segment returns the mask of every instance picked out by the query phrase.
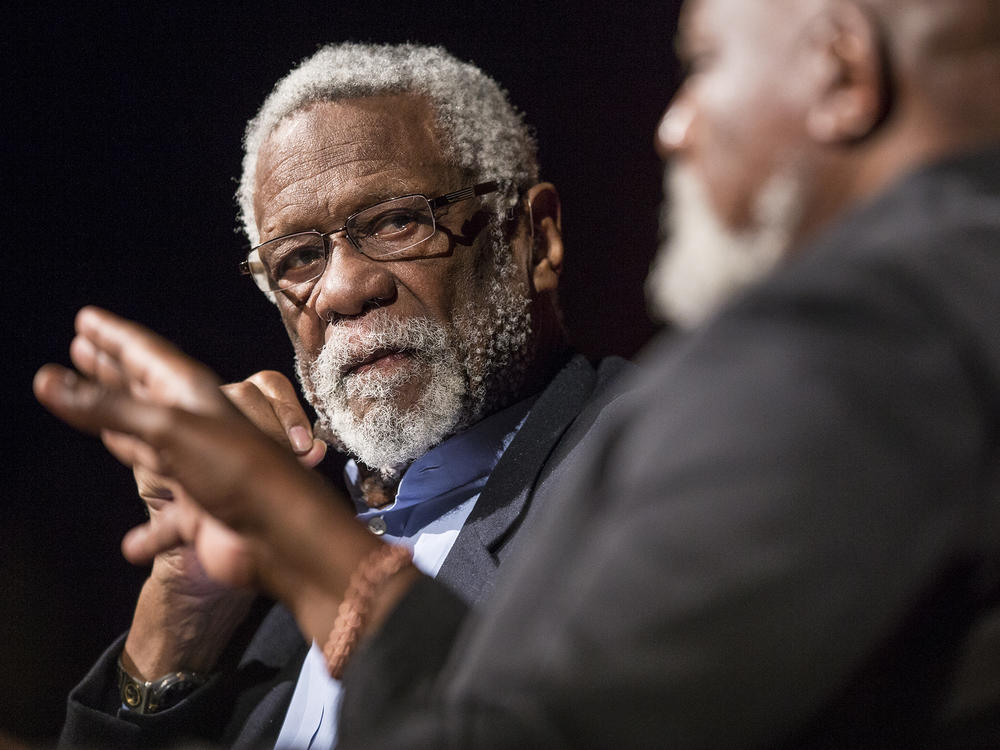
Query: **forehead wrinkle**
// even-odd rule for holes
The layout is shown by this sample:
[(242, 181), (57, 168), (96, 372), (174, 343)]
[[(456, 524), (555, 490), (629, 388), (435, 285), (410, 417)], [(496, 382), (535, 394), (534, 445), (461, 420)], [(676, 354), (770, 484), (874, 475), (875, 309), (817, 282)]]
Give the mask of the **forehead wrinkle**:
[[(265, 189), (275, 183), (286, 183), (291, 186), (320, 179), (331, 171), (345, 169), (351, 175), (363, 176), (382, 169), (392, 161), (383, 154), (376, 156), (378, 149), (373, 145), (349, 140), (333, 142), (325, 138), (323, 143), (316, 143), (305, 149), (292, 146), (280, 149), (277, 159), (268, 159), (264, 164), (269, 167), (259, 183), (258, 190)], [(360, 165), (369, 165), (366, 169)]]
[(269, 197), (266, 207), (267, 218), (260, 232), (269, 233), (282, 223), (282, 218), (290, 212), (300, 215), (304, 212), (313, 213), (323, 211), (331, 215), (342, 213), (342, 204), (352, 205), (369, 197), (375, 200), (385, 197), (373, 183), (373, 178), (391, 171), (396, 165), (383, 154), (376, 157), (373, 149), (362, 149), (370, 153), (360, 153), (349, 143), (326, 143), (320, 148), (306, 153), (291, 151), (282, 155), (258, 186), (258, 195), (269, 189), (273, 192)]
[(386, 112), (385, 102), (364, 101), (360, 103), (339, 103), (329, 118), (318, 105), (293, 113), (276, 127), (262, 149), (256, 191), (266, 202), (258, 206), (258, 225), (262, 236), (317, 227), (316, 222), (333, 223), (372, 203), (403, 194), (433, 190), (442, 185), (447, 191), (456, 187), (444, 184), (456, 170), (447, 164), (432, 119), (420, 109), (414, 118), (399, 110)]

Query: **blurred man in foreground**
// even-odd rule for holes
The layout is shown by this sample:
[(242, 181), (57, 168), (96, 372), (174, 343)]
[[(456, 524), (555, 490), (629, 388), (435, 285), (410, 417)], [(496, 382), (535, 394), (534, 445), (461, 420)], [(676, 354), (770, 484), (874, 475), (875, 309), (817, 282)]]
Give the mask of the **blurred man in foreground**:
[[(507, 569), (489, 606), (472, 615), (443, 589), (406, 566), (388, 565), (385, 553), (334, 513), (319, 513), (323, 491), (220, 402), (212, 376), (143, 330), (95, 310), (81, 312), (78, 340), (118, 362), (127, 382), (175, 383), (179, 372), (192, 372), (182, 412), (170, 398), (126, 392), (79, 357), (86, 381), (49, 366), (35, 382), (39, 395), (57, 414), (86, 429), (111, 428), (137, 436), (117, 455), (170, 471), (223, 526), (188, 504), (186, 534), (203, 544), (203, 559), (215, 576), (260, 583), (288, 601), (302, 626), (320, 640), (329, 632), (328, 665), (344, 674), (343, 747), (994, 747), (1000, 734), (1000, 609), (1000, 8), (991, 0), (691, 0), (684, 9), (679, 47), (691, 70), (658, 129), (657, 145), (734, 248), (745, 242), (766, 258), (792, 253), (771, 276), (716, 314), (710, 301), (670, 302), (709, 320), (678, 345), (654, 344), (589, 464), (548, 508), (527, 540), (546, 539)], [(269, 482), (247, 493), (239, 476), (208, 472), (184, 444), (185, 438), (217, 449), (216, 467), (235, 466), (248, 449), (267, 461)], [(305, 559), (299, 530), (319, 517), (341, 544)], [(650, 285), (670, 299), (672, 270), (686, 248), (671, 247)], [(266, 498), (291, 487), (300, 500), (289, 517), (275, 518)], [(142, 528), (126, 540), (130, 555), (154, 554), (161, 542)], [(223, 555), (205, 533), (234, 534), (246, 556)], [(413, 642), (424, 644), (420, 660), (404, 658)]]

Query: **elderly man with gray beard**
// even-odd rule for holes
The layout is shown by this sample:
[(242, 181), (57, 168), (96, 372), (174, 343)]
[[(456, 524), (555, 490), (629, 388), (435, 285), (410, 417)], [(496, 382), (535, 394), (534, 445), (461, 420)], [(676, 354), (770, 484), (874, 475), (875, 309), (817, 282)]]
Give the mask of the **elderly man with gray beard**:
[[(275, 372), (263, 372), (224, 390), (257, 425), (291, 447), (303, 463), (314, 466), (330, 443), (350, 457), (344, 473), (360, 519), (375, 536), (412, 550), (415, 565), (472, 604), (489, 594), (498, 565), (512, 552), (514, 535), (532, 520), (535, 495), (573, 468), (585, 436), (615, 393), (609, 382), (624, 363), (613, 358), (596, 367), (568, 351), (555, 293), (563, 260), (558, 196), (553, 185), (539, 182), (534, 140), (496, 82), (437, 48), (340, 44), (323, 48), (277, 84), (247, 128), (239, 204), (252, 249), (241, 268), (276, 305), (295, 349), (298, 378), (319, 419), (315, 437), (289, 382)], [(322, 651), (304, 641), (290, 613), (280, 605), (264, 612), (246, 591), (219, 586), (207, 578), (191, 547), (177, 544), (156, 557), (127, 635), (115, 643), (71, 696), (62, 746), (144, 746), (200, 741), (237, 746), (328, 747), (336, 741), (339, 683), (328, 675)], [(139, 490), (149, 507), (153, 532), (165, 538), (177, 536), (175, 506), (184, 490), (163, 478), (137, 467)]]

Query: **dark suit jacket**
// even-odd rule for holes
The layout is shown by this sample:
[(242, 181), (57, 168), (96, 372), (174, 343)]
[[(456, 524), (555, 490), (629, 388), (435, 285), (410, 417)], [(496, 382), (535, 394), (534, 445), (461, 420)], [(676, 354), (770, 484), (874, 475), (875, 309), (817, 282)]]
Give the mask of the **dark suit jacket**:
[[(65, 747), (146, 747), (198, 740), (238, 747), (273, 746), (289, 703), (307, 648), (289, 611), (277, 604), (266, 614), (245, 648), (235, 649), (222, 660), (231, 663), (188, 700), (159, 714), (141, 717), (120, 710), (115, 667), (125, 636), (112, 645), (69, 698), (67, 718), (59, 745)], [(556, 469), (581, 470), (574, 462), (582, 441), (618, 393), (614, 385), (617, 374), (628, 366), (621, 358), (604, 359), (596, 370), (583, 356), (575, 356), (563, 367), (534, 403), (529, 415), (490, 476), (436, 578), (465, 602), (473, 603), (489, 595), (498, 566), (509, 556), (515, 533), (532, 518), (535, 488)]]
[[(870, 204), (858, 208), (810, 248), (695, 334), (653, 346), (581, 474), (562, 495), (538, 500), (543, 517), (520, 541), (526, 548), (502, 573), (493, 599), (462, 622), (463, 607), (432, 581), (420, 582), (347, 667), (339, 748), (489, 748), (502, 747), (828, 748), (1000, 747), (1000, 274), (1000, 149), (920, 169)], [(442, 649), (436, 664), (428, 648), (408, 664), (405, 646), (415, 641)]]

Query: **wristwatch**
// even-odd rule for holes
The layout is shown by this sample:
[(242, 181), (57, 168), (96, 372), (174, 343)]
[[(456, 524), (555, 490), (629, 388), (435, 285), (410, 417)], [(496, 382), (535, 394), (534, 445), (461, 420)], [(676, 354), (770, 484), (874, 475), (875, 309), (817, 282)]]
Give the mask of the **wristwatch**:
[(207, 678), (199, 673), (184, 671), (172, 672), (153, 681), (144, 681), (136, 679), (126, 671), (119, 657), (117, 665), (120, 695), (123, 706), (129, 710), (139, 714), (151, 714), (172, 707), (207, 682)]

